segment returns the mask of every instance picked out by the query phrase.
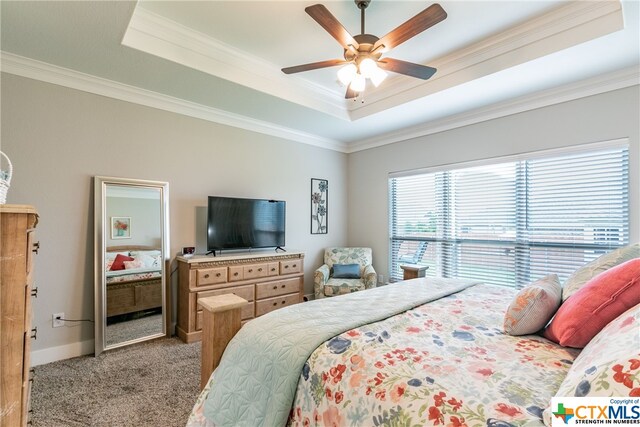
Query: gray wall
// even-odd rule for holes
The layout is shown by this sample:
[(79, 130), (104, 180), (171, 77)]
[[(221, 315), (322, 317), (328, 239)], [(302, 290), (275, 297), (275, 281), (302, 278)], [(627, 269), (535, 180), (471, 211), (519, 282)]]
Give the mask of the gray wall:
[(629, 138), (630, 154), (631, 241), (640, 240), (639, 206), (640, 178), (639, 174), (640, 152), (639, 148), (640, 106), (639, 85), (628, 88), (580, 99), (451, 130), (390, 145), (354, 153), (349, 156), (349, 200), (348, 215), (349, 245), (373, 247), (375, 270), (388, 278), (388, 173), (490, 158), (620, 138)]
[(131, 229), (130, 238), (122, 239), (111, 239), (111, 231), (105, 237), (105, 241), (107, 248), (111, 246), (136, 245), (148, 246), (160, 249), (162, 245), (161, 240), (161, 235), (162, 229), (161, 222), (161, 204), (158, 193), (158, 199), (152, 199), (127, 197), (106, 197), (106, 219), (107, 223), (106, 227), (110, 230), (112, 217), (129, 217), (131, 220)]
[[(36, 232), (42, 246), (36, 261), (35, 282), (40, 294), (33, 304), (34, 326), (39, 327), (38, 339), (32, 343), (35, 363), (93, 352), (93, 323), (84, 323), (55, 329), (51, 327), (51, 313), (64, 312), (69, 319), (93, 319), (93, 176), (98, 175), (164, 181), (170, 182), (170, 210), (171, 250), (174, 255), (184, 246), (193, 246), (203, 236), (198, 236), (196, 218), (206, 205), (208, 195), (279, 199), (287, 202), (287, 248), (305, 251), (305, 293), (312, 293), (313, 271), (322, 261), (323, 247), (345, 245), (347, 241), (347, 155), (340, 153), (137, 105), (3, 73), (1, 80), (1, 148), (14, 163), (14, 175), (6, 203), (31, 204), (37, 207), (41, 219)], [(310, 181), (311, 177), (329, 179), (330, 230), (328, 235), (310, 235)]]

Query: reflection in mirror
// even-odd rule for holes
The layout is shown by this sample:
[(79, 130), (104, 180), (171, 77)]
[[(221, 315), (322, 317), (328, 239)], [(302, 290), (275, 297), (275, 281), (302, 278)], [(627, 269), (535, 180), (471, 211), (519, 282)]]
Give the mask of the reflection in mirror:
[(95, 355), (99, 355), (102, 351), (166, 335), (167, 331), (166, 262), (168, 255), (168, 183), (117, 178), (95, 177), (96, 282), (95, 288), (96, 318)]

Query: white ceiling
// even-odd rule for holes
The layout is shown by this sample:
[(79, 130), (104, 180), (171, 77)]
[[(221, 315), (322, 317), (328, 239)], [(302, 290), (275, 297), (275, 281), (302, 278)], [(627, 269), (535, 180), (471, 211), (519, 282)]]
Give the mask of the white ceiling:
[[(2, 70), (63, 85), (338, 150), (350, 152), (493, 117), (637, 83), (640, 60), (640, 6), (638, 1), (440, 1), (449, 18), (393, 49), (388, 56), (439, 68), (435, 76), (427, 82), (396, 74), (355, 102), (343, 99), (345, 90), (335, 78), (337, 67), (285, 76), (279, 68), (341, 57), (343, 48), (303, 11), (311, 2), (289, 1), (143, 1), (137, 2), (107, 1), (57, 2), (1, 1)], [(430, 5), (431, 1), (372, 1), (366, 12), (366, 32), (380, 37)], [(352, 0), (322, 2), (353, 35), (360, 33), (359, 11)]]

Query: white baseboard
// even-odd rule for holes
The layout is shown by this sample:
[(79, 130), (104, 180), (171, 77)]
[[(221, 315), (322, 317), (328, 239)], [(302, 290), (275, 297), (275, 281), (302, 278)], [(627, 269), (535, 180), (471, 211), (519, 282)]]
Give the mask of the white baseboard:
[(94, 354), (94, 339), (91, 340), (83, 341), (61, 346), (48, 348), (31, 352), (31, 365), (36, 366), (58, 361), (90, 354)]

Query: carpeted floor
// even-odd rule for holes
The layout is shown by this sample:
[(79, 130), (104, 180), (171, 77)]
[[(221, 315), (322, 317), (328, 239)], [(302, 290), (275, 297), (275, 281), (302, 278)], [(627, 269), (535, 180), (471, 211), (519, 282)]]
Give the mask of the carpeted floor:
[(106, 345), (112, 345), (138, 338), (152, 335), (162, 333), (162, 314), (155, 314), (153, 312), (147, 315), (133, 318), (107, 325), (105, 333), (106, 339)]
[(105, 352), (98, 357), (88, 356), (65, 360), (35, 367), (35, 378), (32, 390), (32, 420), (35, 427), (94, 426), (98, 427), (115, 426), (157, 426), (161, 427), (184, 426), (199, 393), (200, 343), (185, 344), (176, 338), (164, 338)]

